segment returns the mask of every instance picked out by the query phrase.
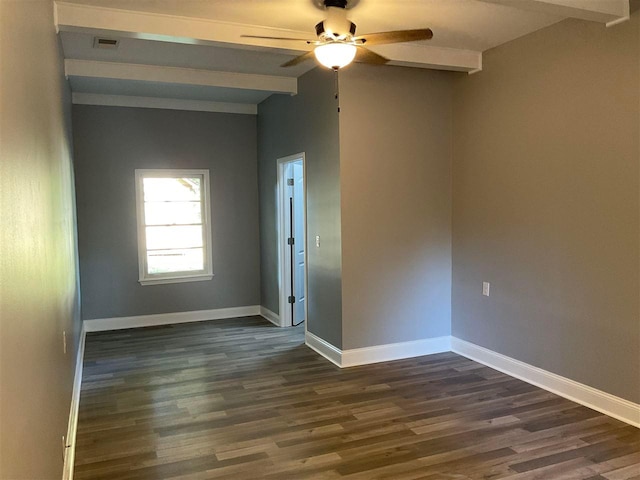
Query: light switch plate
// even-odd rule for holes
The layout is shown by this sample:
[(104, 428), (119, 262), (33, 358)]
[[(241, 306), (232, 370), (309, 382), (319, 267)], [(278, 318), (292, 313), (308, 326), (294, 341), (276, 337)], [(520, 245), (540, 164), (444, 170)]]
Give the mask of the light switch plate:
[(482, 293), (484, 296), (490, 296), (490, 283), (488, 282), (483, 282), (483, 286)]

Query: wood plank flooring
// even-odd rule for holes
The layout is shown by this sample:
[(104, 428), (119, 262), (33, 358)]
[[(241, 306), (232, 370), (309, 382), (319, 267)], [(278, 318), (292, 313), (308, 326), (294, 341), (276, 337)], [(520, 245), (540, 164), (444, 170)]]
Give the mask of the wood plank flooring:
[(606, 479), (611, 480), (640, 479), (640, 430), (452, 353), (447, 353), (341, 370), (303, 345), (304, 328), (280, 329), (258, 317), (89, 334), (87, 338), (77, 437), (75, 479), (164, 479), (187, 480), (212, 479), (426, 479), (430, 480), (473, 479)]

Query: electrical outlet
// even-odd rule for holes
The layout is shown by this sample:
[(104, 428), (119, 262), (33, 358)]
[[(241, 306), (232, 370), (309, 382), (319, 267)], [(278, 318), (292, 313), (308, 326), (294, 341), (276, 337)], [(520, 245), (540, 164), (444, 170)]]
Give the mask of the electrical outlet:
[(488, 282), (483, 282), (483, 286), (482, 293), (484, 296), (490, 296), (490, 283)]
[(66, 331), (63, 331), (63, 352), (66, 356), (67, 352), (67, 344), (66, 335)]
[(319, 235), (315, 237), (316, 241), (316, 247), (319, 248), (320, 246), (320, 237)]

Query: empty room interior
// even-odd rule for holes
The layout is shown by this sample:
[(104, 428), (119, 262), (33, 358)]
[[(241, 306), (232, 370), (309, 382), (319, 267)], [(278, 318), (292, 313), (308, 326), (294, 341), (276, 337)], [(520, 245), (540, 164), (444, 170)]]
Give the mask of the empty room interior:
[(395, 480), (547, 479), (640, 480), (640, 0), (0, 0), (0, 480), (390, 479)]

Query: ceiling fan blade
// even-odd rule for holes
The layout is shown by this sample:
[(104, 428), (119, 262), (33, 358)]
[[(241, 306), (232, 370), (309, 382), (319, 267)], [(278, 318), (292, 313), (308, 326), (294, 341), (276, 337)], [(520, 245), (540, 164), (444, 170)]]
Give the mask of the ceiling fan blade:
[(355, 58), (355, 62), (371, 64), (379, 65), (383, 65), (389, 62), (389, 59), (374, 52), (363, 47), (358, 47)]
[(261, 39), (274, 40), (303, 41), (309, 44), (314, 42), (316, 42), (311, 40), (298, 38), (282, 37), (261, 36), (249, 35), (241, 35), (241, 37), (246, 38), (252, 38)]
[(297, 65), (305, 61), (313, 58), (314, 57), (314, 53), (312, 50), (301, 55), (296, 57), (281, 65), (281, 67), (289, 67)]
[(433, 32), (429, 28), (425, 29), (403, 30), (368, 34), (352, 39), (357, 42), (360, 42), (364, 45), (380, 45), (387, 44), (408, 42), (424, 40), (430, 40), (433, 36)]

